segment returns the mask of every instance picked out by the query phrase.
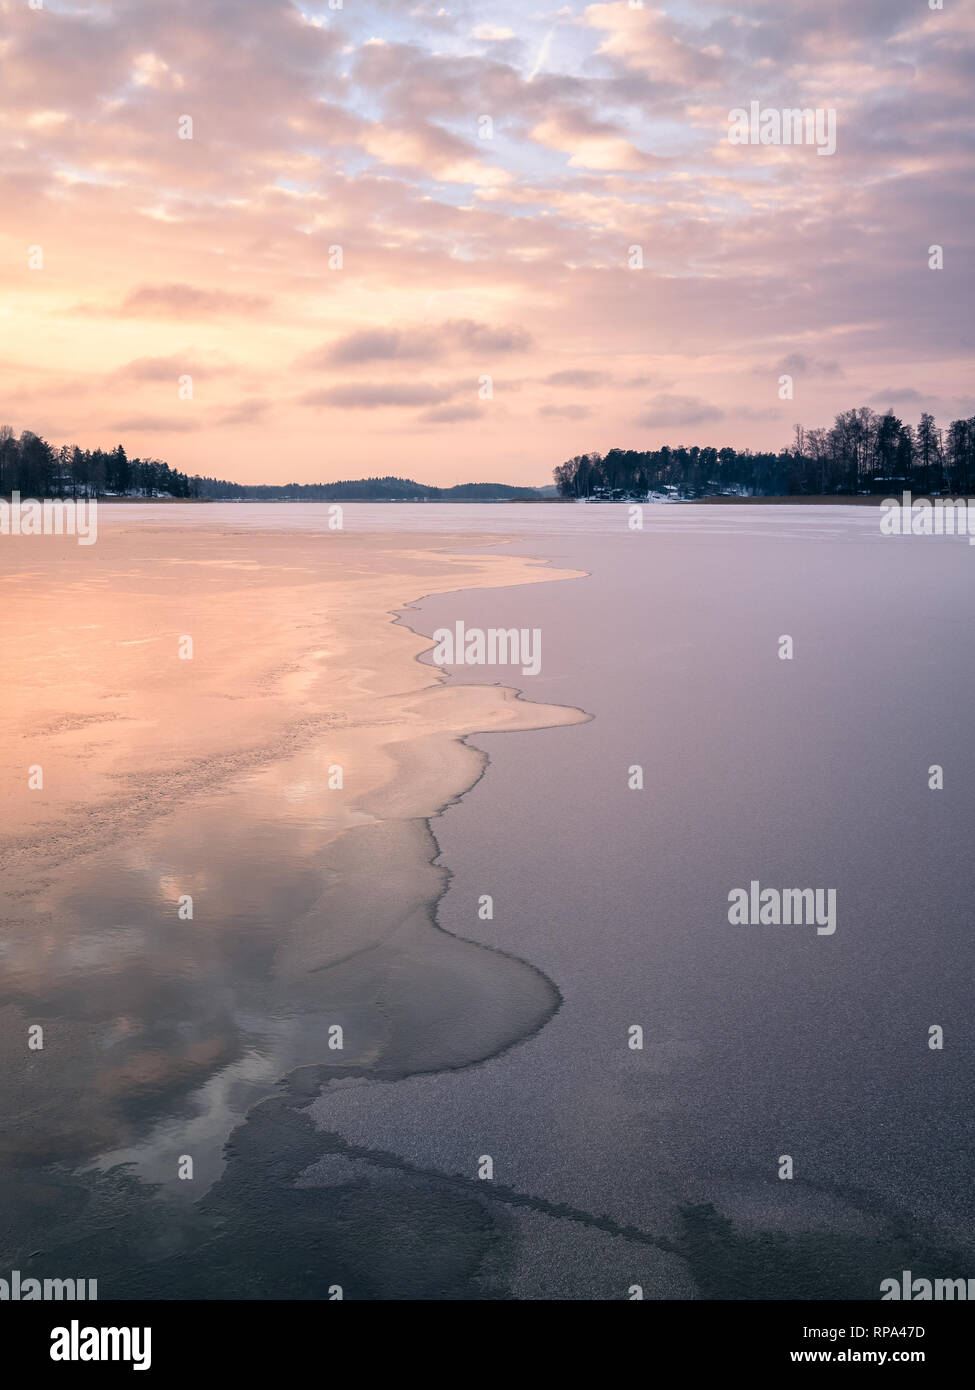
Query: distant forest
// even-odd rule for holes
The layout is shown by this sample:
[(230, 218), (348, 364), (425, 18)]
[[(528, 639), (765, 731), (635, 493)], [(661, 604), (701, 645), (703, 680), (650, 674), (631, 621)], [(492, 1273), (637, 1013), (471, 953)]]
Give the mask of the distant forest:
[(32, 431), (25, 431), (17, 438), (10, 426), (0, 426), (0, 497), (19, 491), (23, 497), (167, 497), (188, 499), (285, 501), (356, 500), (500, 500), (539, 497), (538, 489), (490, 483), (475, 483), (439, 488), (392, 476), (321, 484), (245, 485), (178, 472), (156, 459), (129, 458), (121, 443), (109, 452), (100, 449), (84, 450), (72, 445), (53, 446)]
[(255, 485), (240, 485), (207, 477), (190, 480), (199, 488), (193, 495), (211, 499), (280, 500), (380, 500), (399, 501), (452, 500), (493, 500), (527, 498), (538, 498), (539, 489), (492, 483), (470, 483), (440, 488), (393, 476), (386, 476), (319, 484)]
[(0, 495), (8, 496), (17, 490), (25, 497), (97, 497), (109, 493), (137, 496), (164, 495), (183, 498), (199, 496), (196, 486), (200, 481), (174, 470), (159, 460), (129, 459), (121, 444), (109, 453), (101, 449), (85, 450), (65, 444), (57, 448), (27, 429), (17, 438), (10, 426), (2, 425), (0, 429)]
[(690, 499), (714, 494), (772, 496), (914, 492), (931, 495), (968, 493), (975, 482), (975, 417), (953, 421), (945, 432), (938, 428), (932, 415), (923, 413), (916, 428), (903, 422), (891, 410), (881, 415), (864, 406), (838, 415), (832, 428), (808, 429), (797, 424), (792, 446), (771, 454), (728, 448), (668, 447), (647, 451), (614, 448), (604, 455), (595, 452), (579, 455), (554, 468), (553, 477), (563, 497), (612, 500), (643, 499), (658, 494)]
[[(644, 451), (614, 448), (604, 455), (596, 452), (577, 455), (554, 469), (555, 486), (563, 497), (598, 500), (644, 499), (656, 495), (690, 499), (714, 494), (772, 496), (914, 492), (929, 495), (967, 495), (975, 484), (975, 418), (954, 420), (945, 431), (938, 428), (932, 415), (923, 413), (917, 426), (906, 424), (891, 411), (881, 414), (862, 406), (839, 415), (830, 429), (796, 426), (792, 447), (768, 454), (729, 448), (670, 446)], [(0, 497), (19, 491), (24, 497), (164, 497), (192, 499), (273, 501), (370, 500), (394, 501), (499, 500), (540, 497), (540, 489), (489, 483), (468, 483), (443, 489), (392, 476), (318, 484), (247, 485), (179, 472), (158, 459), (129, 458), (121, 443), (110, 451), (51, 444), (27, 429), (18, 438), (9, 426), (0, 426)]]

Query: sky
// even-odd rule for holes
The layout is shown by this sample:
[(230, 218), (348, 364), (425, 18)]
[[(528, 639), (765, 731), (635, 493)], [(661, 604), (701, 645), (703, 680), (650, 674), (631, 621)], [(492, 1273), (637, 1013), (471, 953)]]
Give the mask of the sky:
[[(0, 1), (0, 421), (62, 443), (115, 447), (188, 471), (245, 482), (306, 482), (394, 474), (441, 486), (469, 480), (545, 485), (555, 464), (588, 450), (690, 444), (778, 449), (789, 443), (795, 422), (827, 426), (838, 411), (863, 403), (913, 421), (927, 408), (942, 422), (975, 413), (971, 367), (975, 0), (767, 0), (533, 6), (513, 0), (438, 3), (259, 0)], [(756, 101), (761, 111), (835, 110), (836, 153), (819, 154), (816, 144), (734, 143), (729, 113)]]

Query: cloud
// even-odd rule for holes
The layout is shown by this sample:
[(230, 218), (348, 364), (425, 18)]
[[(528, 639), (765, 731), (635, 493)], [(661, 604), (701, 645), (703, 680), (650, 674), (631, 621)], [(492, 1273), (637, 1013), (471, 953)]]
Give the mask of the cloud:
[(298, 365), (309, 367), (358, 364), (373, 361), (422, 359), (428, 357), (431, 349), (431, 332), (423, 329), (417, 334), (395, 329), (365, 329), (351, 334), (331, 345), (299, 359)]
[(544, 379), (546, 384), (586, 389), (593, 389), (607, 382), (607, 374), (590, 370), (570, 369), (553, 373)]
[(252, 397), (241, 401), (217, 414), (215, 423), (222, 427), (251, 423), (263, 418), (272, 407), (273, 402), (263, 398)]
[(671, 84), (710, 84), (717, 80), (721, 71), (721, 52), (714, 44), (699, 45), (699, 38), (690, 26), (684, 27), (647, 2), (635, 8), (624, 0), (615, 3), (590, 5), (584, 10), (583, 23), (606, 33), (598, 52), (623, 68), (634, 70), (655, 81)]
[(401, 406), (432, 405), (449, 400), (453, 392), (441, 387), (421, 383), (405, 384), (359, 382), (345, 384), (304, 393), (298, 399), (302, 405), (319, 407), (324, 406), (334, 406), (343, 409), (372, 409)]
[(839, 363), (834, 360), (824, 360), (811, 358), (800, 352), (794, 352), (781, 359), (779, 363), (769, 368), (756, 368), (756, 372), (763, 374), (796, 374), (800, 373), (833, 378), (842, 378), (845, 374)]
[(425, 412), (419, 417), (422, 421), (432, 423), (455, 423), (473, 419), (482, 415), (484, 408), (471, 404), (445, 405), (436, 409)]
[[(86, 447), (104, 442), (103, 418), (142, 422), (161, 413), (172, 466), (212, 473), (215, 450), (241, 478), (323, 477), (333, 467), (370, 473), (383, 409), (405, 410), (410, 427), (397, 431), (399, 467), (435, 481), (457, 476), (450, 418), (415, 425), (416, 416), (465, 412), (464, 473), (530, 479), (550, 465), (550, 427), (571, 417), (535, 412), (589, 406), (595, 419), (620, 420), (619, 394), (642, 419), (689, 421), (688, 436), (719, 414), (722, 443), (773, 450), (787, 444), (794, 419), (820, 426), (853, 403), (845, 380), (882, 407), (910, 396), (872, 394), (871, 382), (901, 382), (962, 404), (972, 351), (970, 230), (975, 212), (973, 149), (965, 108), (975, 71), (971, 4), (931, 12), (921, 0), (656, 0), (537, 11), (378, 0), (335, 10), (270, 0), (179, 0), (58, 5), (55, 18), (0, 0), (4, 142), (0, 186), (11, 256), (0, 257), (5, 342), (17, 345), (11, 385), (23, 428), (48, 418), (84, 421)], [(742, 150), (727, 143), (727, 112), (755, 97), (771, 108), (836, 106), (840, 144), (834, 158), (796, 160), (803, 151)], [(472, 412), (476, 378), (487, 372), (501, 398), (522, 382), (523, 411), (491, 410), (488, 430)], [(183, 413), (175, 394), (176, 375), (232, 380), (235, 389)], [(806, 383), (794, 411), (776, 400), (775, 377), (789, 371)], [(936, 240), (947, 248), (944, 271), (927, 271), (927, 247)], [(43, 246), (45, 273), (26, 273), (26, 248)], [(646, 269), (628, 270), (628, 247), (643, 246)], [(494, 140), (478, 139), (480, 114), (493, 115)], [(178, 118), (193, 113), (193, 140), (178, 139)], [(518, 40), (470, 36), (511, 26)], [(329, 265), (332, 246), (343, 246), (343, 268)], [(616, 442), (640, 444), (644, 423)]]
[(667, 162), (666, 158), (642, 150), (615, 125), (607, 121), (597, 121), (582, 110), (568, 110), (540, 122), (531, 130), (531, 138), (540, 144), (570, 155), (568, 167), (612, 171), (616, 170), (647, 171), (663, 167)]
[(169, 357), (145, 357), (132, 360), (116, 369), (115, 375), (128, 380), (149, 382), (170, 381), (175, 384), (181, 376), (188, 375), (202, 379), (218, 374), (220, 369), (205, 365), (186, 356), (173, 355)]
[(545, 35), (540, 46), (531, 71), (527, 78), (527, 83), (532, 83), (548, 59), (554, 33), (554, 29), (549, 29)]
[(622, 385), (627, 389), (640, 388), (649, 388), (661, 391), (667, 390), (676, 383), (673, 379), (663, 377), (655, 373), (641, 373), (623, 381)]
[(563, 418), (573, 420), (587, 418), (592, 413), (589, 407), (571, 404), (562, 406), (546, 405), (539, 408), (538, 413), (541, 417), (552, 418)]
[(725, 411), (697, 397), (664, 393), (656, 396), (649, 404), (646, 410), (633, 421), (637, 426), (650, 427), (686, 426), (724, 419)]
[(202, 419), (175, 419), (159, 416), (132, 416), (113, 422), (108, 427), (109, 431), (116, 434), (133, 433), (175, 433), (192, 432), (202, 428)]
[(442, 182), (502, 188), (512, 180), (511, 172), (483, 160), (484, 148), (479, 149), (434, 123), (418, 120), (411, 124), (394, 125), (378, 122), (364, 129), (360, 139), (361, 147), (383, 165), (413, 167)]
[(509, 28), (482, 24), (473, 29), (472, 37), (476, 40), (482, 42), (500, 42), (516, 38), (514, 31)]
[(205, 289), (181, 283), (140, 286), (127, 296), (119, 311), (122, 315), (145, 316), (172, 316), (182, 318), (201, 318), (224, 315), (254, 314), (268, 307), (270, 301), (267, 297), (250, 293), (230, 292), (218, 289)]
[(900, 387), (902, 388), (884, 389), (873, 393), (871, 398), (875, 401), (881, 401), (893, 403), (922, 403), (931, 401), (932, 396), (910, 387)]
[(374, 361), (409, 360), (434, 360), (461, 355), (472, 357), (487, 356), (527, 351), (532, 345), (531, 337), (526, 331), (515, 328), (496, 328), (470, 320), (450, 320), (436, 327), (420, 327), (409, 329), (370, 329), (357, 331), (318, 351), (299, 359), (299, 364), (308, 367), (354, 365)]

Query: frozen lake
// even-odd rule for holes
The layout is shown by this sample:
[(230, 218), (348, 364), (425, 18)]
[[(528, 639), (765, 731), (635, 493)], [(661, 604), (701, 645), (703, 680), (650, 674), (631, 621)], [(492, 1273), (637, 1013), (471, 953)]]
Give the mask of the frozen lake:
[[(201, 740), (235, 717), (255, 737), (270, 708), (251, 666), (269, 644), (289, 700), (313, 726), (255, 752), (232, 776), (187, 778), (62, 886), (40, 936), (27, 915), (10, 926), (0, 1023), (51, 1015), (72, 1031), (59, 1070), (8, 1073), (7, 1254), (13, 1263), (42, 1246), (56, 1275), (60, 1240), (112, 1296), (325, 1297), (333, 1279), (363, 1298), (626, 1298), (636, 1285), (650, 1298), (878, 1298), (880, 1281), (907, 1268), (927, 1277), (964, 1276), (975, 1248), (975, 1213), (967, 1159), (972, 1140), (972, 833), (975, 828), (975, 752), (970, 739), (975, 555), (964, 538), (882, 537), (873, 507), (655, 507), (633, 531), (624, 505), (343, 505), (343, 551), (330, 551), (329, 505), (102, 506), (98, 518), (109, 556), (117, 530), (138, 528), (110, 570), (100, 545), (85, 553), (85, 595), (34, 546), (30, 582), (64, 617), (113, 635), (152, 697), (157, 631), (122, 632), (127, 585), (180, 633), (184, 607), (232, 677), (191, 706)], [(355, 643), (367, 650), (394, 606), (368, 588), (384, 555), (417, 601), (399, 619), (430, 639), (437, 630), (537, 632), (542, 660), (535, 676), (514, 665), (450, 666), (448, 686), (513, 686), (526, 700), (585, 712), (588, 722), (467, 737), (488, 759), (482, 777), (426, 825), (426, 811), (367, 809), (333, 825), (328, 776), (344, 729), (316, 670), (360, 689)], [(835, 891), (836, 927), (729, 922), (729, 893), (760, 888)], [(474, 589), (439, 572), (438, 537), (452, 565), (480, 556), (519, 556), (581, 577)], [(433, 754), (437, 705), (420, 726), (408, 724), (390, 793), (406, 802)], [(405, 704), (400, 666), (395, 663), (362, 728), (383, 728)], [(177, 925), (170, 905), (190, 871), (208, 908), (200, 922)], [(190, 754), (188, 697), (169, 703), (175, 776)], [(27, 656), (55, 682), (72, 638), (41, 646)], [(223, 528), (199, 559), (174, 554), (198, 526)], [(195, 1153), (198, 1185), (172, 1193), (175, 1154)], [(351, 648), (317, 634), (332, 611), (348, 613)], [(297, 666), (284, 638), (294, 627), (319, 666)], [(329, 1055), (328, 1027), (341, 1018), (347, 1054)], [(319, 592), (316, 563), (333, 565), (333, 588)], [(23, 1187), (31, 1153), (46, 1176)]]
[[(972, 876), (967, 845), (975, 828), (975, 754), (968, 734), (974, 671), (975, 556), (963, 540), (879, 537), (873, 508), (649, 508), (643, 533), (627, 533), (622, 507), (516, 508), (540, 559), (591, 572), (588, 580), (430, 599), (408, 621), (428, 636), (442, 626), (539, 628), (544, 652), (537, 677), (491, 672), (543, 702), (573, 702), (595, 717), (583, 727), (472, 739), (492, 760), (485, 778), (433, 826), (453, 879), (438, 916), (446, 929), (524, 956), (551, 977), (564, 1001), (556, 1017), (521, 1047), (472, 1071), (329, 1092), (314, 1108), (318, 1121), (357, 1145), (394, 1151), (422, 1169), (472, 1175), (479, 1155), (492, 1154), (499, 1184), (686, 1244), (688, 1207), (708, 1203), (732, 1222), (742, 1249), (708, 1291), (717, 1296), (797, 1297), (797, 1289), (775, 1286), (782, 1269), (749, 1267), (750, 1242), (771, 1235), (798, 1249), (792, 1280), (869, 1297), (887, 1271), (891, 1229), (927, 1230), (972, 1251), (974, 1206), (967, 1159), (972, 1137)], [(537, 1296), (606, 1296), (633, 1258), (617, 1249), (579, 1259), (584, 1225), (554, 1221), (555, 1235), (522, 1243), (518, 1275)], [(730, 926), (728, 891), (750, 884), (835, 888), (839, 923), (829, 937), (808, 926)], [(641, 1281), (663, 1294), (681, 1289), (673, 1264)], [(485, 892), (495, 897), (494, 921), (478, 921), (477, 902)], [(929, 766), (944, 765), (945, 790), (929, 790)], [(928, 1048), (931, 1024), (945, 1028), (944, 1050)], [(644, 790), (628, 789), (628, 768), (643, 766)], [(627, 1046), (631, 1024), (644, 1029), (643, 1051)], [(794, 639), (794, 660), (778, 659), (782, 634)], [(782, 1155), (793, 1157), (794, 1179), (778, 1178)], [(465, 668), (455, 679), (484, 680), (481, 668)]]

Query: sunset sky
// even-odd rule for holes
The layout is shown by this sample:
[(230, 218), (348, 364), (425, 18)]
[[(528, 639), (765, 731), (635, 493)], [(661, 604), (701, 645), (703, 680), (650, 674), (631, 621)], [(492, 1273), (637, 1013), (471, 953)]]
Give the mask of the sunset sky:
[[(247, 482), (319, 481), (392, 473), (440, 485), (479, 480), (545, 485), (555, 464), (586, 450), (691, 443), (779, 448), (796, 422), (827, 425), (838, 410), (865, 403), (914, 421), (927, 408), (942, 422), (972, 413), (973, 0), (812, 0), (685, 0), (662, 7), (616, 3), (539, 8), (507, 0), (430, 4), (265, 0), (122, 0), (118, 3), (0, 0), (3, 216), (0, 220), (0, 420), (60, 442), (115, 445), (184, 470)], [(836, 108), (837, 150), (731, 144), (728, 111), (756, 100), (764, 107)], [(780, 374), (794, 376), (795, 400), (779, 400)], [(928, 269), (930, 245), (944, 246), (944, 270)], [(630, 247), (643, 247), (644, 269), (629, 268)], [(192, 399), (179, 399), (179, 377), (192, 376)], [(493, 379), (493, 399), (478, 396), (484, 376)]]

